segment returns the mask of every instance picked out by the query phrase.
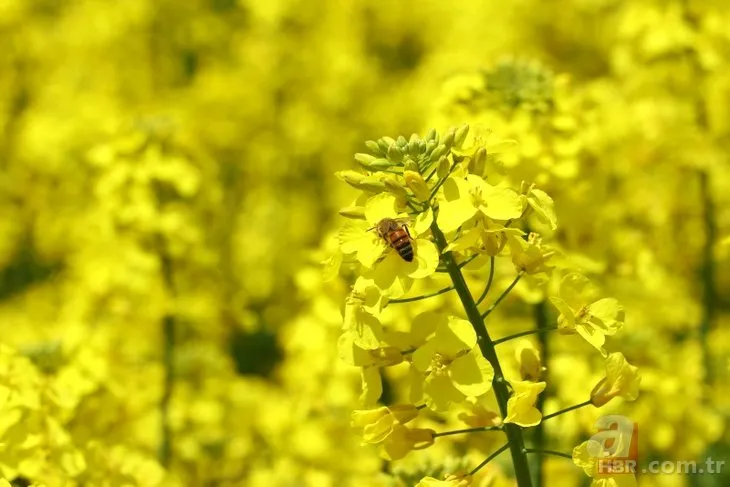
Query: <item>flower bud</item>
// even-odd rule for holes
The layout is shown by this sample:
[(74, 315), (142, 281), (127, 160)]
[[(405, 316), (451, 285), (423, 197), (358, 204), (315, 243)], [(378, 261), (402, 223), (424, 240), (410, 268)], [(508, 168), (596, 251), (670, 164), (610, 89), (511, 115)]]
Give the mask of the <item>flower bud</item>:
[(442, 140), (442, 144), (448, 149), (449, 149), (453, 146), (455, 139), (456, 128), (451, 128), (446, 134)]
[(366, 147), (370, 150), (371, 153), (378, 156), (382, 156), (385, 155), (378, 143), (375, 141), (369, 140), (365, 142)]
[(403, 136), (402, 135), (397, 138), (396, 143), (399, 147), (404, 148), (408, 145), (408, 143), (407, 139)]
[(404, 171), (404, 177), (406, 184), (408, 187), (419, 201), (427, 201), (430, 196), (430, 191), (425, 181), (421, 175), (414, 171)]
[(372, 176), (367, 176), (352, 170), (338, 171), (336, 175), (338, 178), (354, 187), (354, 188), (366, 191), (378, 193), (383, 191), (386, 189), (386, 185), (380, 180)]
[(428, 140), (430, 141), (425, 142), (425, 153), (431, 155), (434, 150), (438, 145), (437, 141), (432, 140)]
[(351, 207), (346, 207), (339, 210), (339, 214), (344, 217), (354, 219), (360, 219), (364, 220), (365, 218), (364, 207), (360, 206), (349, 206)]
[(474, 154), (470, 162), (470, 172), (477, 175), (483, 175), (486, 161), (487, 157), (487, 153), (485, 147), (479, 147)]
[(439, 144), (430, 151), (430, 156), (429, 156), (431, 161), (438, 161), (442, 156), (446, 154), (448, 150), (446, 146), (443, 144)]
[(357, 153), (355, 156), (355, 161), (357, 162), (366, 169), (376, 171), (386, 169), (394, 165), (391, 161), (385, 158), (378, 158), (369, 154), (361, 153)]
[(449, 159), (445, 156), (443, 156), (439, 159), (437, 171), (438, 178), (446, 178), (450, 172), (451, 166)]
[(419, 168), (417, 163), (413, 160), (409, 158), (405, 161), (404, 167), (404, 171), (408, 171), (419, 172)]
[(397, 196), (406, 196), (407, 194), (406, 187), (398, 180), (394, 178), (384, 178), (383, 181), (387, 188), (387, 190)]
[(415, 134), (413, 134), (408, 144), (408, 152), (411, 156), (411, 157), (415, 158), (419, 155), (420, 151), (420, 141)]
[(387, 158), (394, 162), (398, 163), (402, 161), (404, 155), (401, 149), (399, 149), (397, 145), (393, 144), (388, 148), (387, 153)]
[(454, 146), (460, 149), (466, 138), (470, 128), (468, 124), (464, 124), (456, 130), (454, 138)]

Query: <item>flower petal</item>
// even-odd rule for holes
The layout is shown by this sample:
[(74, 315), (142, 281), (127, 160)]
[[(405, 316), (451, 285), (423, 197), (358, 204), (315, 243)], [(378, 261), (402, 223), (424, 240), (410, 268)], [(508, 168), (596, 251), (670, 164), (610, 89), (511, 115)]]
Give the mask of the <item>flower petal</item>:
[(424, 212), (420, 213), (417, 215), (413, 224), (410, 228), (414, 237), (421, 235), (429, 231), (431, 225), (433, 221), (433, 211), (429, 208)]
[(456, 230), (466, 221), (476, 213), (477, 208), (473, 205), (468, 183), (462, 178), (456, 178), (452, 176), (447, 179), (442, 188), (443, 193), (439, 203), (439, 210), (437, 219), (438, 225), (442, 232), (448, 233)]
[(489, 362), (481, 355), (478, 350), (471, 350), (468, 354), (459, 357), (451, 363), (448, 369), (449, 375), (457, 389), (465, 395), (477, 397), (483, 395), (491, 389), (494, 370)]
[(614, 298), (603, 298), (593, 303), (588, 306), (588, 311), (591, 316), (591, 323), (595, 326), (601, 329), (604, 334), (609, 335), (615, 334), (624, 324), (624, 307)]
[(509, 188), (498, 186), (493, 186), (478, 178), (481, 183), (477, 183), (481, 189), (482, 199), (483, 204), (478, 208), (488, 217), (497, 220), (507, 220), (520, 218), (523, 212), (524, 206), (524, 202), (517, 192)]
[(436, 411), (447, 411), (449, 406), (453, 402), (459, 402), (464, 399), (464, 395), (457, 390), (450, 379), (444, 375), (430, 375), (426, 380), (424, 388), (425, 401), (429, 408)]
[(382, 394), (382, 385), (380, 371), (378, 367), (369, 366), (362, 369), (361, 377), (362, 379), (362, 393), (359, 400), (364, 407), (371, 407), (375, 405)]
[(365, 217), (370, 227), (375, 225), (384, 218), (398, 218), (398, 213), (396, 209), (396, 200), (395, 196), (389, 193), (381, 193), (369, 198), (365, 206)]
[(407, 274), (410, 278), (419, 279), (427, 277), (433, 274), (438, 266), (439, 262), (439, 254), (436, 245), (431, 241), (424, 239), (417, 239), (412, 242), (414, 249), (414, 258), (412, 262), (406, 264)]
[(471, 350), (477, 343), (477, 337), (469, 321), (450, 316), (446, 324), (437, 328), (436, 333), (433, 339), (437, 344), (437, 351), (449, 357), (455, 357), (459, 354), (467, 350)]

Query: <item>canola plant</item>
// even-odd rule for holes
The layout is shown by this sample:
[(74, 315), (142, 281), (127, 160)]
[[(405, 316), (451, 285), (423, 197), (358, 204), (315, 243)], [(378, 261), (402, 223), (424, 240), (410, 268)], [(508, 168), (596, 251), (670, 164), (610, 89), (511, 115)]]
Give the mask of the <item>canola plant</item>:
[(730, 4), (724, 0), (594, 0), (487, 2), (282, 0), (104, 1), (0, 0), (0, 397), (0, 486), (492, 487), (621, 486), (713, 487), (727, 485), (730, 474), (728, 423), (730, 312)]

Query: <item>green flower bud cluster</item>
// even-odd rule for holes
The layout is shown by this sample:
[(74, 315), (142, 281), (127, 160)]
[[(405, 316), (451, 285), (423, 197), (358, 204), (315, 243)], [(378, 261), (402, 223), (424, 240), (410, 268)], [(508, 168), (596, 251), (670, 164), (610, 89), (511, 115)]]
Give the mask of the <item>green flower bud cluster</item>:
[(552, 106), (554, 99), (554, 76), (551, 71), (538, 63), (521, 60), (512, 59), (502, 61), (491, 69), (484, 71), (483, 75), (486, 82), (486, 89), (493, 102), (511, 109), (519, 107), (525, 109), (537, 111), (546, 111)]
[[(458, 127), (453, 127), (440, 134), (434, 129), (430, 130), (424, 138), (414, 133), (408, 140), (403, 135), (396, 138), (382, 137), (375, 141), (366, 141), (369, 152), (355, 154), (355, 160), (366, 172), (350, 170), (336, 172), (338, 178), (353, 187), (371, 194), (390, 193), (400, 201), (401, 206), (410, 205), (413, 210), (424, 205), (428, 205), (446, 179), (457, 167), (461, 167), (463, 172), (483, 176), (486, 171), (488, 152), (484, 138), (477, 134), (467, 142), (470, 132), (470, 124), (463, 124)], [(364, 215), (362, 207), (354, 206), (340, 210), (340, 215), (354, 219), (363, 219)]]
[[(423, 175), (430, 168), (447, 156), (450, 149), (459, 143), (457, 129), (452, 129), (441, 138), (434, 128), (422, 138), (417, 134), (412, 134), (409, 140), (400, 135), (396, 140), (390, 137), (382, 137), (375, 141), (370, 140), (365, 143), (369, 153), (359, 153), (355, 155), (356, 162), (366, 169), (375, 172), (388, 170), (398, 173), (405, 171), (413, 171)], [(461, 138), (461, 143), (466, 135), (465, 132)]]

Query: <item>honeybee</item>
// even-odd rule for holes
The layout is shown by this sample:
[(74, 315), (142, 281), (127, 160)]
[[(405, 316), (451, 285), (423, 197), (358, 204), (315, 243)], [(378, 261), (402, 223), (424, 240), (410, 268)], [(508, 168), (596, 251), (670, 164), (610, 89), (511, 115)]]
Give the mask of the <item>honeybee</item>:
[(399, 256), (407, 262), (412, 262), (414, 258), (414, 252), (412, 244), (412, 238), (406, 225), (407, 219), (400, 219), (384, 218), (369, 230), (373, 230), (391, 247), (396, 250)]

